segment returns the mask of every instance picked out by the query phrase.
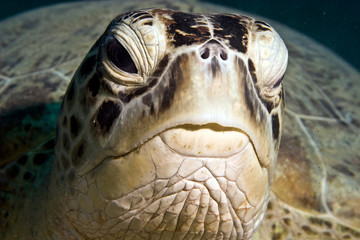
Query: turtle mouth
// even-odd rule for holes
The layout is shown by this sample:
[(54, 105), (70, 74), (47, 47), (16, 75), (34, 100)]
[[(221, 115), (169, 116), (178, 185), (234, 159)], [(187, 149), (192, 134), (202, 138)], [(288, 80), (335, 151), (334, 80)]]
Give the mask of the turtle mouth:
[(250, 142), (249, 137), (243, 132), (236, 128), (224, 127), (217, 124), (195, 125), (187, 124), (189, 125), (184, 125), (175, 127), (162, 132), (159, 136), (163, 143), (170, 149), (178, 154), (185, 156), (192, 157), (221, 158), (227, 158), (237, 154), (243, 150)]

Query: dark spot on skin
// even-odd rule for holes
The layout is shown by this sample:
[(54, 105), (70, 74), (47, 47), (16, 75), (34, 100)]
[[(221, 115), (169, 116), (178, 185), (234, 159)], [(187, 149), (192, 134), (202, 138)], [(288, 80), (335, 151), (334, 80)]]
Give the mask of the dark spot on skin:
[(283, 100), (283, 106), (285, 106), (285, 100), (284, 102), (285, 98), (285, 91), (283, 85), (281, 88), (280, 99)]
[(254, 84), (258, 84), (257, 83), (256, 69), (253, 62), (249, 57), (248, 61), (248, 65), (250, 74), (254, 83)]
[(14, 179), (18, 176), (19, 172), (20, 171), (18, 166), (17, 165), (13, 165), (11, 166), (5, 170), (6, 176), (10, 179)]
[(239, 72), (243, 73), (242, 78), (242, 79), (244, 86), (244, 92), (245, 102), (248, 107), (249, 110), (252, 117), (255, 118), (256, 116), (256, 112), (258, 107), (256, 105), (257, 102), (255, 98), (254, 93), (251, 88), (250, 83), (248, 79), (249, 78), (248, 76), (244, 62), (240, 59), (238, 57), (238, 60)]
[(157, 83), (158, 81), (158, 79), (156, 78), (154, 78), (150, 80), (148, 86), (150, 88), (154, 87)]
[(69, 137), (64, 131), (62, 138), (62, 145), (65, 151), (68, 152), (70, 147), (70, 142)]
[(161, 76), (161, 75), (164, 71), (169, 62), (169, 56), (167, 55), (166, 54), (163, 58), (158, 64), (156, 68), (156, 69), (152, 75), (155, 78), (157, 78)]
[(155, 112), (154, 105), (155, 104), (151, 103), (150, 109), (150, 113), (152, 116)]
[(131, 92), (130, 93), (130, 97), (131, 95), (130, 99), (136, 96), (142, 95), (144, 93), (148, 91), (149, 87), (150, 86), (145, 85), (147, 86), (143, 86), (135, 89)]
[[(260, 91), (258, 86), (257, 83), (256, 69), (254, 64), (252, 60), (249, 57), (248, 62), (248, 66), (251, 77), (254, 84), (257, 95), (261, 100), (262, 103), (266, 108), (269, 114), (275, 107), (276, 107), (279, 105), (275, 105), (272, 101), (269, 101), (265, 99), (260, 95)], [(282, 78), (277, 81), (273, 87), (274, 88), (280, 85)], [(281, 93), (282, 95), (282, 92)], [(280, 96), (281, 98), (281, 95)]]
[(77, 157), (81, 158), (83, 155), (85, 151), (85, 144), (83, 144), (85, 143), (81, 144), (77, 150)]
[(151, 26), (153, 25), (153, 21), (149, 21), (142, 24), (146, 25)]
[(28, 156), (26, 155), (24, 155), (18, 159), (17, 162), (18, 164), (24, 166), (26, 163), (28, 159)]
[(171, 38), (172, 35), (171, 43), (176, 47), (184, 45), (190, 45), (194, 43), (200, 43), (205, 41), (211, 37), (210, 33), (208, 28), (203, 25), (202, 26), (196, 21), (204, 18), (200, 15), (191, 14), (179, 12), (175, 12), (171, 15), (174, 22), (170, 24), (167, 28), (168, 34)]
[(74, 115), (72, 115), (70, 119), (70, 129), (73, 137), (76, 137), (81, 129), (81, 125), (79, 121), (78, 121)]
[(99, 123), (100, 126), (99, 127), (106, 132), (108, 132), (113, 124), (114, 122), (120, 114), (121, 112), (121, 107), (116, 103), (112, 101), (107, 101), (102, 103), (96, 117), (96, 122)]
[(162, 101), (163, 100), (161, 105), (162, 109), (168, 109), (170, 106), (170, 101), (172, 93), (171, 89), (170, 87), (166, 87), (164, 90), (163, 97)]
[(272, 128), (273, 138), (275, 139), (279, 139), (279, 132), (280, 134), (279, 130), (280, 126), (278, 114), (274, 114), (272, 117)]
[(90, 74), (94, 69), (96, 66), (96, 64), (97, 58), (95, 54), (86, 58), (81, 65), (79, 72), (80, 76), (86, 76)]
[(345, 175), (350, 177), (354, 177), (355, 175), (354, 173), (349, 170), (346, 166), (341, 164), (338, 164), (334, 166), (331, 166), (336, 170)]
[(218, 60), (217, 61), (216, 57), (213, 57), (211, 61), (211, 65), (212, 75), (215, 76), (220, 70), (220, 66)]
[(118, 94), (119, 98), (123, 103), (127, 103), (130, 102), (131, 99), (128, 94), (122, 91), (121, 90)]
[(36, 154), (33, 159), (33, 164), (39, 166), (46, 162), (49, 158), (49, 156), (47, 154), (43, 153), (38, 153), (40, 154)]
[(284, 218), (283, 220), (286, 225), (289, 226), (291, 225), (291, 219), (289, 218)]
[[(163, 80), (164, 83), (168, 81), (168, 86), (162, 86), (162, 84), (159, 88), (159, 91), (163, 93), (161, 103), (161, 110), (165, 110), (169, 108), (171, 104), (171, 102), (175, 94), (176, 89), (177, 85), (176, 81), (181, 82), (183, 79), (182, 71), (179, 68), (180, 63), (184, 57), (180, 56), (175, 59), (175, 60), (171, 66), (171, 70), (170, 68), (169, 71), (170, 74), (165, 77), (166, 81)], [(185, 56), (187, 55), (182, 55)], [(164, 89), (161, 88), (163, 87)]]
[(91, 96), (94, 97), (98, 94), (100, 87), (100, 79), (98, 73), (94, 73), (94, 74), (90, 79), (88, 83), (88, 87), (91, 93)]
[(72, 165), (75, 167), (79, 167), (83, 162), (83, 158), (82, 158), (85, 152), (86, 148), (86, 143), (81, 143), (76, 147), (74, 149), (72, 155)]
[(214, 36), (219, 38), (228, 40), (231, 47), (240, 52), (246, 53), (248, 45), (248, 31), (246, 26), (240, 22), (240, 18), (238, 16), (218, 14), (219, 15), (214, 15), (210, 16), (211, 21), (214, 26)]
[(330, 229), (332, 228), (332, 223), (326, 220), (321, 219), (313, 217), (310, 217), (309, 220), (313, 225), (316, 225), (324, 227), (325, 226)]
[(302, 226), (301, 229), (305, 231), (307, 235), (318, 235), (318, 233), (314, 230), (308, 226), (306, 225)]
[(142, 97), (142, 102), (149, 107), (151, 106), (152, 102), (152, 96), (150, 93)]
[(268, 101), (264, 99), (259, 96), (262, 102), (265, 106), (268, 112), (271, 113), (272, 109), (276, 107), (275, 106), (273, 102), (269, 101)]

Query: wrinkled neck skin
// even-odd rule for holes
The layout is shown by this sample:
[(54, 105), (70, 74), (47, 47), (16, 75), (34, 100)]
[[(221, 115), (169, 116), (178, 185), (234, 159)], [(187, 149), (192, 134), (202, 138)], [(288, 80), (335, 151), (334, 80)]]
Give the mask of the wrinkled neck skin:
[[(49, 195), (43, 203), (46, 212), (38, 212), (40, 219), (47, 219), (39, 226), (42, 231), (36, 232), (36, 239), (92, 239), (99, 235), (103, 238), (120, 239), (141, 234), (145, 240), (153, 236), (167, 236), (181, 239), (185, 236), (202, 235), (206, 239), (220, 237), (224, 239), (248, 239), (260, 223), (266, 210), (270, 186), (266, 170), (257, 167), (257, 160), (251, 157), (254, 152), (251, 144), (244, 139), (239, 142), (245, 143), (239, 152), (229, 154), (227, 150), (223, 152), (224, 156), (218, 158), (203, 156), (188, 156), (193, 154), (192, 149), (180, 154), (172, 150), (179, 148), (168, 140), (177, 137), (178, 129), (155, 137), (150, 140), (136, 151), (125, 156), (108, 160), (93, 173), (70, 184), (55, 184), (60, 180), (55, 177), (50, 184)], [(257, 170), (261, 181), (252, 185), (248, 183), (243, 184), (241, 188), (237, 187), (251, 175), (239, 174), (242, 168)], [(202, 144), (191, 142), (197, 151), (204, 148)], [(127, 175), (128, 170), (137, 168), (136, 174)], [(257, 197), (250, 194), (248, 199), (246, 191), (252, 191)], [(198, 138), (202, 139), (201, 130), (197, 130)], [(217, 141), (224, 141), (219, 135)], [(98, 192), (94, 192), (95, 188), (99, 188)], [(95, 225), (90, 222), (99, 221)], [(94, 234), (93, 228), (99, 232)], [(107, 224), (112, 221), (114, 226)], [(212, 142), (207, 140), (208, 146)], [(205, 137), (210, 137), (208, 132)], [(234, 133), (238, 138), (238, 133)]]
[(40, 215), (43, 214), (43, 218), (39, 217), (39, 218), (44, 220), (43, 224), (40, 231), (35, 231), (35, 239), (68, 239), (72, 240), (81, 239), (85, 239), (78, 232), (74, 227), (67, 217), (68, 208), (65, 204), (66, 198), (67, 187), (65, 183), (60, 189), (56, 184), (56, 180), (52, 179), (49, 185), (48, 193), (43, 205), (46, 210), (38, 213)]

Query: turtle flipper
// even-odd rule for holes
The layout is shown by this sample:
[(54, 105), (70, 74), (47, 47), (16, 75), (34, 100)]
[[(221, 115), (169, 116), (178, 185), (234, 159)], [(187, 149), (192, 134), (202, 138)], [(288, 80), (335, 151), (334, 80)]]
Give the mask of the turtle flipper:
[(40, 189), (43, 189), (43, 185), (47, 183), (46, 179), (50, 176), (52, 161), (54, 154), (55, 138), (53, 135), (51, 138), (40, 143), (39, 145), (16, 160), (6, 164), (1, 167), (0, 172), (0, 239), (4, 239), (6, 235), (4, 236), (1, 234), (8, 234), (5, 229), (9, 229), (9, 225), (18, 223), (23, 216), (23, 211), (19, 211), (19, 209), (23, 209), (26, 201), (25, 200), (29, 198)]

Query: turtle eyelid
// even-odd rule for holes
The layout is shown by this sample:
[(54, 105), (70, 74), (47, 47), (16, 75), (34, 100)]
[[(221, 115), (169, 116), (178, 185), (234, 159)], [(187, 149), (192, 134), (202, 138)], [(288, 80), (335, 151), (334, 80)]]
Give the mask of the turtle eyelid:
[(106, 53), (109, 59), (114, 65), (115, 66), (121, 70), (126, 72), (129, 73), (137, 74), (138, 70), (134, 62), (129, 53), (123, 45), (115, 38), (111, 38), (110, 40), (109, 38), (106, 48)]

